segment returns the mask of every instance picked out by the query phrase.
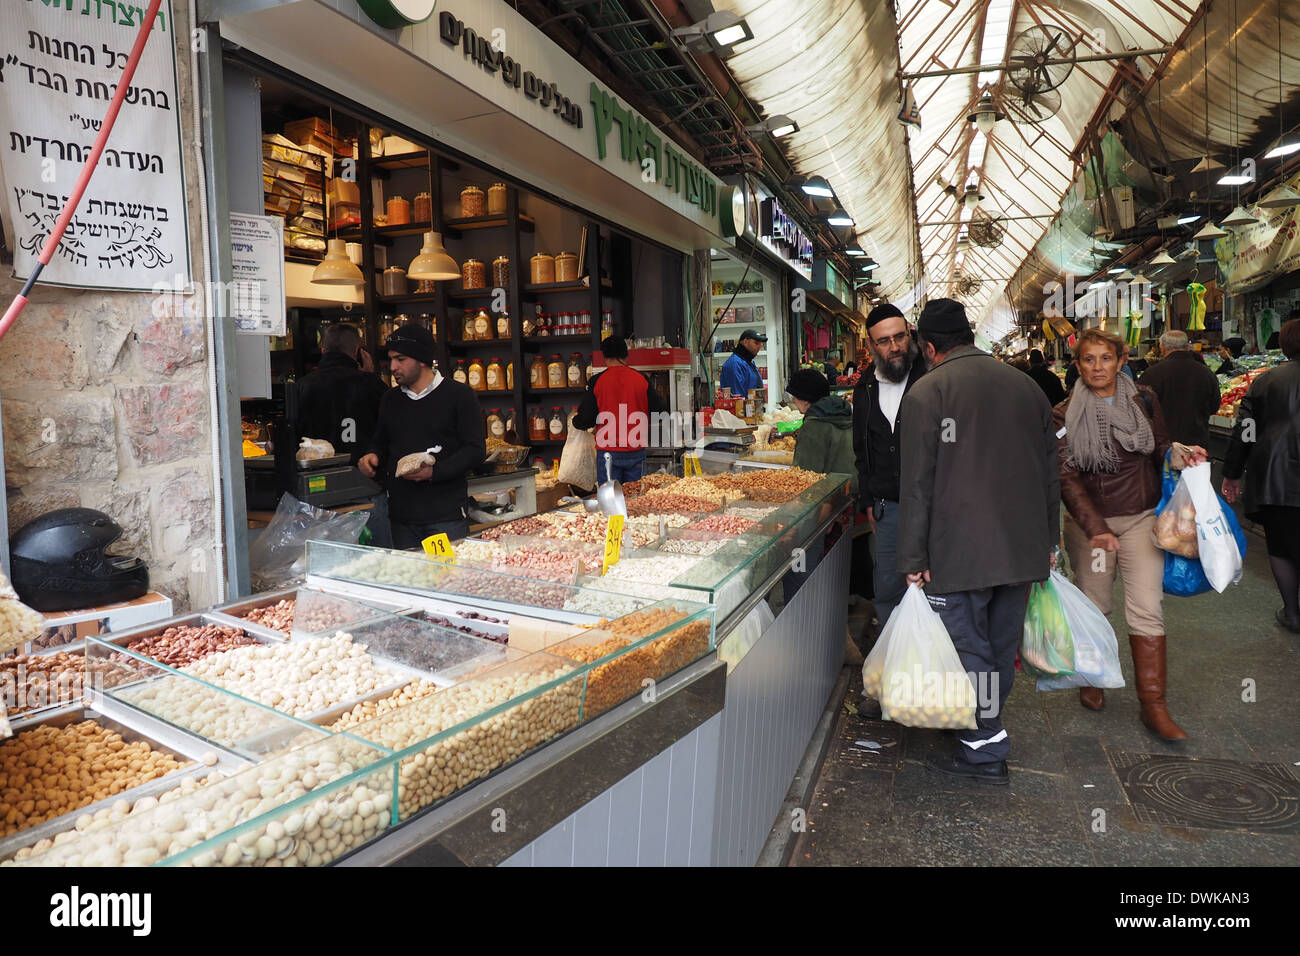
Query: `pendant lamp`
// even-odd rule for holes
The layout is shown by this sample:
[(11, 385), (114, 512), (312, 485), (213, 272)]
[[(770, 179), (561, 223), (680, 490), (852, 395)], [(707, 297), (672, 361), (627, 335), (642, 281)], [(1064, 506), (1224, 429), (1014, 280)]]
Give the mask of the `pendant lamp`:
[(1243, 228), (1247, 226), (1256, 224), (1257, 219), (1244, 209), (1243, 205), (1238, 205), (1234, 209), (1224, 220), (1223, 218), (1221, 225), (1230, 229)]
[(1197, 240), (1222, 238), (1228, 235), (1226, 231), (1218, 227), (1212, 222), (1208, 222), (1205, 226), (1192, 237)]
[(328, 239), (326, 257), (314, 268), (311, 279), (312, 283), (328, 285), (347, 286), (358, 288), (364, 285), (365, 281), (359, 267), (347, 256), (345, 240), (336, 238)]
[(460, 278), (462, 274), (460, 268), (445, 250), (440, 233), (430, 231), (423, 234), (423, 244), (419, 255), (413, 259), (407, 272), (408, 279), (419, 280), (447, 280)]
[(1162, 265), (1169, 264), (1176, 264), (1176, 260), (1171, 257), (1166, 250), (1162, 249), (1157, 255), (1152, 258), (1151, 263), (1152, 265), (1158, 264)]
[(1265, 198), (1257, 203), (1257, 207), (1268, 209), (1286, 208), (1300, 204), (1300, 194), (1285, 184), (1273, 191)]

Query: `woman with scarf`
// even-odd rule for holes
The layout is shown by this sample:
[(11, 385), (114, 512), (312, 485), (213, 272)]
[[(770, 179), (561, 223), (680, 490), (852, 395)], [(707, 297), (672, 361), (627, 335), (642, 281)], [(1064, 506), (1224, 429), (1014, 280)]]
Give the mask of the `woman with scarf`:
[[(1054, 414), (1059, 429), (1060, 494), (1068, 512), (1064, 525), (1065, 546), (1081, 590), (1105, 614), (1110, 614), (1113, 583), (1117, 568), (1122, 581), (1142, 724), (1165, 740), (1186, 740), (1187, 734), (1171, 719), (1166, 707), (1166, 641), (1162, 610), (1164, 554), (1153, 542), (1154, 510), (1161, 496), (1162, 466), (1167, 451), (1171, 452), (1171, 466), (1179, 470), (1206, 459), (1206, 450), (1169, 441), (1157, 396), (1121, 373), (1124, 349), (1120, 336), (1094, 328), (1080, 334), (1075, 353), (1079, 376), (1066, 401), (1056, 406)], [(1080, 688), (1080, 701), (1086, 709), (1102, 710), (1105, 694), (1098, 688)]]

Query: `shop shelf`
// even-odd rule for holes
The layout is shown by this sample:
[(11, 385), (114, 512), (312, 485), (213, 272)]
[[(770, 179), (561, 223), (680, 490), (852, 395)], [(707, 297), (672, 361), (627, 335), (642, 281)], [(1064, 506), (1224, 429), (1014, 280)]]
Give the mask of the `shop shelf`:
[(390, 170), (427, 167), (429, 163), (429, 151), (422, 151), (407, 153), (373, 159), (371, 164), (382, 169)]
[(375, 296), (375, 302), (381, 305), (401, 305), (434, 304), (437, 294), (425, 293), (423, 294), (411, 294), (396, 296)]
[[(590, 291), (590, 287), (587, 281), (583, 280), (568, 282), (538, 283), (528, 283), (524, 285), (524, 293), (537, 294), (548, 292), (558, 293), (565, 292)], [(612, 280), (602, 277), (600, 281), (601, 289), (612, 289)]]
[(574, 349), (581, 351), (582, 349), (590, 350), (592, 346), (589, 336), (529, 336), (522, 339), (524, 344), (545, 346), (550, 345), (563, 346), (572, 345)]
[(449, 299), (459, 301), (467, 300), (488, 299), (492, 298), (494, 294), (494, 287), (489, 286), (483, 289), (470, 290), (458, 289), (448, 289), (445, 293)]
[(512, 339), (471, 340), (467, 341), (458, 339), (447, 341), (448, 348), (466, 349), (475, 348), (489, 348), (494, 347), (502, 350), (502, 357), (506, 358), (505, 352), (509, 352), (513, 345)]
[[(506, 227), (510, 224), (507, 216), (484, 216), (482, 217), (460, 217), (444, 219), (442, 223), (443, 233), (458, 236), (461, 232), (485, 229)], [(532, 231), (535, 225), (535, 221), (531, 217), (521, 214), (519, 218), (520, 227), (522, 231)]]
[[(429, 221), (415, 222), (393, 226), (377, 226), (372, 231), (372, 235), (375, 241), (381, 242), (395, 238), (417, 236), (433, 230), (433, 226)], [(362, 230), (358, 227), (339, 231), (338, 237), (349, 241), (360, 242), (362, 235)]]
[(586, 393), (587, 387), (578, 387), (551, 388), (536, 390), (530, 388), (526, 389), (527, 396), (531, 398), (543, 398), (549, 395), (576, 395)]

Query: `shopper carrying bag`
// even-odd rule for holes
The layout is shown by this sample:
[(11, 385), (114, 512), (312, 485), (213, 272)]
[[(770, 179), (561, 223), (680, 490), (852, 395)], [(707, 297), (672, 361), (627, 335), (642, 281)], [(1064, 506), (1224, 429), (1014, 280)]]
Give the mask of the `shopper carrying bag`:
[(887, 625), (888, 644), (881, 676), (880, 692), (883, 718), (907, 726), (920, 728), (976, 730), (977, 691), (965, 669), (941, 618), (931, 607), (921, 586), (911, 585)]

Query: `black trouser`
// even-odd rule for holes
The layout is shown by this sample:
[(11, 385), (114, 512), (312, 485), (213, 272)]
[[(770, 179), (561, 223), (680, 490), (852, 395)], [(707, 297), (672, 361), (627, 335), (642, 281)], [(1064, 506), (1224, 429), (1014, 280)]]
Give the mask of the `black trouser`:
[(1014, 584), (978, 590), (927, 595), (931, 605), (940, 616), (965, 669), (974, 681), (977, 692), (977, 729), (958, 731), (958, 758), (974, 763), (995, 763), (1006, 759), (1010, 749), (1009, 739), (1002, 723), (1002, 711), (1014, 679), (1014, 661), (1022, 638), (1028, 593), (1028, 584)]
[(469, 533), (469, 522), (465, 517), (449, 521), (428, 523), (405, 523), (395, 520), (391, 521), (392, 540), (394, 548), (402, 550), (415, 550), (420, 549), (423, 541), (430, 536), (442, 533), (447, 534), (449, 539), (453, 541), (466, 537)]

